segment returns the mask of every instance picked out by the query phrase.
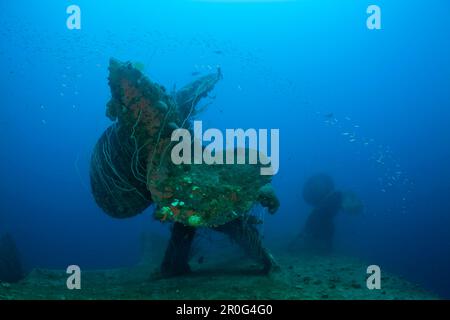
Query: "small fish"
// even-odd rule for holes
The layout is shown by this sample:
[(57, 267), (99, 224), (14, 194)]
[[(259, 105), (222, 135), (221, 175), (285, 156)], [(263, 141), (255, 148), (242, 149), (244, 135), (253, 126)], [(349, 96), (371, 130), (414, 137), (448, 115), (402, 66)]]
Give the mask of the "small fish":
[(213, 53), (218, 55), (222, 55), (223, 53), (223, 51), (219, 50), (214, 50)]
[(329, 119), (334, 118), (334, 114), (332, 113), (326, 113), (328, 114), (324, 114), (324, 117)]
[(197, 264), (203, 264), (204, 262), (204, 258), (205, 257), (201, 256), (199, 257), (197, 262), (199, 263)]
[(45, 125), (47, 124), (46, 120), (42, 119), (44, 120), (41, 120), (41, 122), (44, 126)]
[(349, 136), (350, 134), (351, 133), (345, 132), (341, 134), (344, 136)]
[(357, 140), (355, 139), (350, 139), (349, 142), (355, 142)]
[(196, 71), (192, 72), (191, 73), (192, 76), (196, 76), (200, 74), (200, 72)]

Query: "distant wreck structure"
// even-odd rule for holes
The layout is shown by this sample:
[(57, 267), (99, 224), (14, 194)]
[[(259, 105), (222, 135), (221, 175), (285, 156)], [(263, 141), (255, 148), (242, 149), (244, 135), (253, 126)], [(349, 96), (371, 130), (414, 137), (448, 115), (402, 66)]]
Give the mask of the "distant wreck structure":
[(7, 234), (0, 236), (0, 282), (4, 282), (13, 283), (17, 282), (23, 279), (24, 275), (18, 251), (14, 241), (11, 235)]
[(129, 62), (122, 63), (111, 58), (109, 68), (109, 84), (112, 96), (107, 106), (106, 114), (114, 123), (102, 134), (95, 147), (92, 155), (90, 172), (92, 192), (97, 203), (106, 213), (115, 218), (129, 218), (141, 213), (153, 203), (156, 207), (155, 218), (161, 221), (173, 221), (194, 227), (216, 227), (247, 214), (255, 203), (259, 202), (273, 213), (278, 208), (279, 203), (270, 185), (271, 177), (259, 175), (260, 165), (175, 165), (171, 162), (170, 153), (172, 145), (171, 136), (174, 129), (181, 128), (191, 129), (192, 118), (199, 112), (198, 104), (215, 86), (222, 78), (221, 70), (199, 78), (171, 95), (160, 85), (151, 81)]

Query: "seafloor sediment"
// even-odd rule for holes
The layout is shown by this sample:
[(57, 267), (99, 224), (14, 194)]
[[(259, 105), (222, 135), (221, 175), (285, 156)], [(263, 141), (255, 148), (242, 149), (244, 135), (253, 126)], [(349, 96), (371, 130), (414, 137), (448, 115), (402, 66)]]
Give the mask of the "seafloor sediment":
[(402, 299), (439, 299), (439, 297), (402, 278), (382, 271), (382, 288), (378, 290), (368, 290), (366, 286), (366, 272), (367, 264), (357, 259), (339, 256), (319, 257), (295, 256), (277, 253), (277, 257), (282, 270), (269, 276), (260, 275), (257, 266), (242, 259), (216, 259), (205, 262), (196, 261), (192, 263), (193, 272), (188, 276), (166, 279), (160, 279), (150, 276), (158, 265), (150, 263), (143, 263), (133, 268), (90, 271), (82, 271), (81, 290), (68, 290), (66, 286), (67, 273), (63, 270), (34, 269), (22, 282), (15, 284), (0, 283), (0, 299), (162, 299), (368, 299), (379, 300)]

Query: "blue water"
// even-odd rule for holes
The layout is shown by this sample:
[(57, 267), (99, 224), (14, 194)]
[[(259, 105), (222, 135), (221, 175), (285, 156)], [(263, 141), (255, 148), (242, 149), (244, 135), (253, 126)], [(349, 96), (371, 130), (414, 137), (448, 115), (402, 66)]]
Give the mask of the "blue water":
[[(82, 269), (126, 266), (136, 264), (139, 258), (139, 235), (146, 230), (165, 235), (169, 226), (153, 221), (150, 208), (140, 216), (127, 220), (113, 220), (96, 206), (89, 189), (89, 158), (95, 142), (110, 122), (105, 116), (105, 106), (110, 97), (107, 66), (110, 57), (142, 62), (147, 76), (169, 88), (179, 87), (193, 79), (192, 72), (206, 73), (220, 64), (225, 78), (216, 86), (214, 103), (200, 116), (205, 126), (219, 128), (280, 128), (280, 171), (272, 180), (282, 204), (276, 215), (265, 217), (264, 233), (266, 246), (276, 248), (287, 242), (299, 232), (310, 210), (301, 197), (302, 184), (312, 174), (323, 171), (332, 175), (340, 188), (354, 191), (363, 199), (366, 210), (362, 216), (338, 215), (335, 251), (356, 256), (420, 284), (443, 297), (450, 298), (450, 165), (450, 58), (449, 2), (445, 0), (415, 1), (365, 1), (307, 0), (268, 2), (144, 1), (43, 1), (5, 0), (0, 3), (0, 95), (2, 100), (0, 111), (0, 232), (10, 232), (16, 240), (26, 267), (64, 268), (77, 263)], [(366, 7), (375, 3), (382, 8), (382, 30), (367, 30), (366, 25)], [(76, 3), (82, 9), (82, 30), (66, 29), (66, 6)]]

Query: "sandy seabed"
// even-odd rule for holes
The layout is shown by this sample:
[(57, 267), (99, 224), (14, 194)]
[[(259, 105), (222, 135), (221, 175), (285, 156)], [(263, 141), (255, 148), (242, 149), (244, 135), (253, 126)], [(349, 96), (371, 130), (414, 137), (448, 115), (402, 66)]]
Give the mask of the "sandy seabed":
[(205, 300), (214, 299), (308, 299), (363, 299), (380, 300), (403, 299), (439, 299), (439, 297), (398, 276), (382, 272), (382, 288), (378, 290), (368, 290), (366, 284), (366, 270), (368, 265), (358, 259), (340, 256), (295, 256), (285, 253), (275, 254), (281, 267), (280, 271), (267, 275), (260, 274), (259, 267), (246, 258), (228, 259), (219, 257), (200, 263), (195, 260), (192, 264), (192, 273), (186, 276), (164, 279), (155, 277), (154, 270), (158, 269), (157, 259), (151, 259), (155, 262), (144, 262), (136, 267), (106, 270), (82, 271), (81, 290), (68, 290), (66, 285), (67, 275), (65, 270), (34, 269), (22, 282), (16, 284), (0, 283), (0, 299), (54, 299), (58, 300), (77, 299), (197, 299)]

